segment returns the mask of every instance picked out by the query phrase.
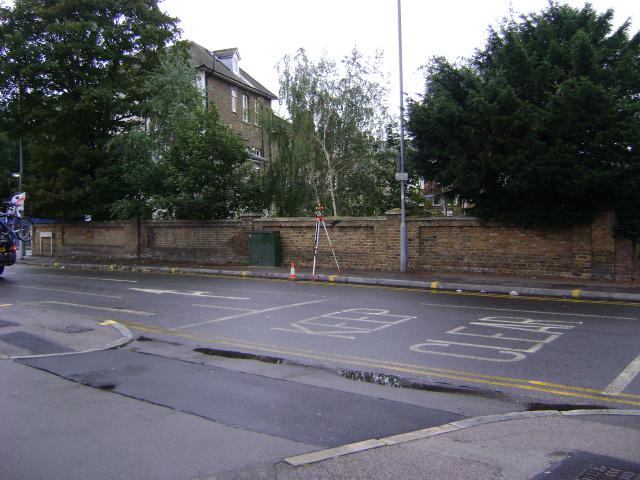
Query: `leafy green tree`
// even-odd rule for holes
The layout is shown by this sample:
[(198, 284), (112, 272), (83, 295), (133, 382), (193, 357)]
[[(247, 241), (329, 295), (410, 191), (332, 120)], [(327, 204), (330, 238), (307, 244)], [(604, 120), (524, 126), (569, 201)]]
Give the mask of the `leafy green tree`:
[(123, 194), (118, 179), (111, 177), (113, 159), (109, 156), (107, 146), (113, 135), (127, 131), (140, 121), (144, 79), (157, 63), (158, 54), (177, 34), (176, 20), (160, 12), (156, 0), (16, 0), (13, 6), (0, 9), (0, 109), (2, 114), (1, 129), (13, 138), (21, 135), (30, 148), (31, 158), (26, 179), (34, 209), (39, 215), (75, 217), (87, 211), (96, 218), (108, 217), (112, 202)]
[(17, 142), (13, 142), (2, 132), (0, 132), (0, 201), (4, 201), (9, 197), (10, 193), (16, 190), (16, 182), (12, 175), (12, 173), (18, 172), (19, 168), (18, 157), (17, 149), (18, 150)]
[(613, 10), (598, 15), (589, 4), (580, 10), (553, 2), (543, 11), (504, 21), (499, 28), (491, 30), (485, 47), (470, 60), (454, 65), (442, 58), (434, 58), (428, 66), (425, 95), (421, 101), (410, 104), (409, 123), (418, 162), (425, 175), (452, 187), (452, 192), (473, 203), (472, 212), (480, 217), (524, 225), (555, 226), (589, 221), (598, 208), (617, 208), (620, 231), (640, 239), (640, 159), (638, 149), (640, 134), (640, 34), (630, 38), (628, 20), (614, 32), (612, 26)]
[(270, 132), (271, 141), (277, 146), (277, 153), (271, 158), (265, 173), (260, 180), (263, 187), (265, 203), (262, 208), (268, 210), (275, 216), (292, 217), (309, 215), (313, 213), (316, 197), (314, 190), (314, 184), (310, 180), (314, 174), (312, 166), (309, 160), (314, 151), (309, 149), (308, 143), (293, 135), (292, 124), (274, 114), (266, 114), (263, 119), (263, 125), (266, 131)]
[(375, 155), (380, 153), (385, 124), (389, 123), (386, 107), (387, 92), (380, 69), (381, 55), (371, 60), (365, 57), (356, 49), (339, 64), (324, 58), (317, 63), (312, 62), (301, 48), (294, 57), (285, 57), (280, 64), (280, 97), (288, 113), (288, 122), (286, 147), (281, 150), (282, 159), (288, 166), (277, 167), (295, 173), (288, 178), (298, 184), (298, 178), (304, 176), (308, 188), (298, 191), (301, 196), (313, 190), (315, 200), (329, 204), (334, 217), (340, 214), (362, 215), (380, 199), (369, 194), (394, 174), (394, 160), (388, 156), (381, 163)]
[(251, 168), (246, 163), (245, 145), (241, 138), (220, 122), (217, 111), (205, 109), (204, 99), (195, 85), (195, 72), (187, 63), (185, 44), (178, 44), (161, 56), (158, 67), (148, 77), (145, 83), (146, 99), (141, 106), (147, 120), (144, 127), (116, 137), (111, 143), (111, 154), (120, 160), (117, 164), (118, 174), (123, 180), (126, 194), (113, 204), (113, 215), (123, 218), (134, 216), (164, 218), (195, 219), (224, 218), (235, 215), (255, 196), (251, 189)]

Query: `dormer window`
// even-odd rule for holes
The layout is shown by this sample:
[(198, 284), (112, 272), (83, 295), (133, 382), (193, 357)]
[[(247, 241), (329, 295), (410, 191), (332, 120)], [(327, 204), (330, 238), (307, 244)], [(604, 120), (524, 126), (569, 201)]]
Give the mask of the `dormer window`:
[(214, 52), (219, 61), (223, 63), (232, 73), (236, 75), (240, 75), (239, 66), (240, 57), (239, 53), (237, 49), (229, 49), (225, 50), (219, 50)]

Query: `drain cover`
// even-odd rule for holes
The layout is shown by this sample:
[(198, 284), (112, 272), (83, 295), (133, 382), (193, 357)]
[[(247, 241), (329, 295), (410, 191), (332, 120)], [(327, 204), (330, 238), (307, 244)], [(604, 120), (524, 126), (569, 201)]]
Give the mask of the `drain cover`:
[(568, 455), (566, 459), (546, 471), (535, 476), (532, 480), (640, 480), (640, 464), (630, 462), (615, 458), (581, 452), (573, 452)]
[(587, 469), (578, 476), (575, 480), (640, 480), (640, 473), (616, 468), (603, 465), (590, 465)]
[(56, 326), (49, 326), (47, 327), (49, 330), (61, 333), (73, 334), (89, 332), (95, 330), (92, 328), (82, 327), (77, 325), (69, 324), (70, 325)]

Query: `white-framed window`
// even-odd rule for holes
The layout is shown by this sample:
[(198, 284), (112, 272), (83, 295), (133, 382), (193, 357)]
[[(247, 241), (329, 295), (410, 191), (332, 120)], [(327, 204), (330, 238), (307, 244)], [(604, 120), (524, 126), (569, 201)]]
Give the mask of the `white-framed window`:
[(233, 113), (236, 113), (237, 111), (237, 91), (235, 88), (231, 88), (231, 109)]
[(247, 95), (243, 95), (242, 98), (243, 118), (243, 122), (248, 123), (249, 123), (249, 99)]
[(261, 122), (261, 118), (262, 104), (258, 99), (254, 99), (254, 114), (255, 112), (254, 119), (254, 123), (256, 126), (260, 126)]

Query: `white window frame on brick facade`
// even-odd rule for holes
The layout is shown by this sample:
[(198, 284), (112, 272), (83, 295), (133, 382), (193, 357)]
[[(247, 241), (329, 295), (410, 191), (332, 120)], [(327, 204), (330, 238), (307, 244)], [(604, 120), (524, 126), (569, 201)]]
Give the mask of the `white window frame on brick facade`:
[(262, 105), (257, 98), (254, 101), (254, 109), (255, 113), (254, 118), (254, 122), (255, 126), (260, 126), (261, 116), (261, 109)]
[(237, 92), (236, 88), (231, 88), (231, 111), (234, 113), (238, 112), (237, 111)]
[(245, 123), (249, 123), (249, 99), (247, 95), (243, 95), (242, 98), (243, 119), (244, 124)]

